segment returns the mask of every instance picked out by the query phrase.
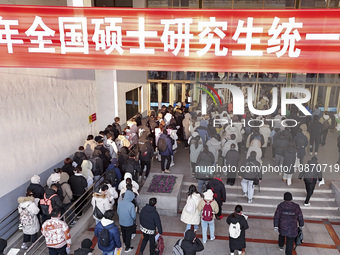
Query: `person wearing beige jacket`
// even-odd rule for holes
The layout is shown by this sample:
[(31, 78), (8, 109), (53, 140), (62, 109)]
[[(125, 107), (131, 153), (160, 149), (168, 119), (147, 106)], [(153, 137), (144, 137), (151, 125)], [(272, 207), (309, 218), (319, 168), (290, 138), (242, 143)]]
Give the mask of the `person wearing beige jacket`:
[(215, 227), (214, 223), (215, 215), (218, 213), (219, 209), (217, 202), (215, 201), (213, 197), (214, 195), (211, 189), (208, 189), (207, 191), (203, 193), (204, 197), (204, 199), (198, 204), (198, 208), (197, 209), (201, 214), (202, 235), (203, 243), (207, 243), (207, 229), (209, 225), (210, 233), (210, 239), (211, 241), (215, 240), (215, 236), (214, 233)]

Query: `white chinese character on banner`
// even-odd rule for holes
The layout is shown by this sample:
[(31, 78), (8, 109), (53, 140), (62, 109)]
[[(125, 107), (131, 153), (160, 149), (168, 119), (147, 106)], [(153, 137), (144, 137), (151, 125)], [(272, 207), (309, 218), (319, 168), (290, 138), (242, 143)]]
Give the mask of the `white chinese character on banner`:
[[(268, 30), (268, 34), (273, 36), (268, 40), (268, 46), (273, 46), (267, 48), (267, 53), (271, 53), (276, 52), (277, 57), (280, 57), (284, 55), (289, 47), (288, 57), (297, 57), (300, 55), (301, 49), (296, 48), (294, 51), (295, 45), (295, 41), (301, 40), (301, 37), (299, 33), (296, 28), (302, 28), (304, 24), (300, 23), (295, 23), (295, 17), (289, 18), (289, 23), (282, 23), (282, 25), (278, 25), (281, 18), (275, 17), (272, 24), (271, 28)], [(280, 41), (283, 40), (284, 44), (280, 51)], [(278, 38), (284, 29), (286, 29), (284, 33), (281, 35), (281, 39)], [(273, 45), (278, 45), (274, 47)]]
[[(198, 56), (202, 56), (207, 53), (212, 46), (212, 44), (215, 44), (215, 55), (218, 56), (226, 56), (228, 52), (228, 48), (223, 47), (222, 51), (220, 48), (220, 41), (225, 37), (225, 33), (221, 31), (223, 30), (227, 30), (227, 22), (216, 22), (216, 18), (214, 17), (210, 17), (210, 21), (208, 22), (199, 22), (198, 25), (198, 30), (203, 32), (201, 32), (198, 36), (199, 36), (199, 43), (207, 45), (202, 49), (198, 51), (197, 52)], [(220, 38), (214, 38), (215, 33), (219, 37)], [(211, 27), (216, 28), (213, 30), (210, 28)], [(222, 30), (219, 28), (218, 27), (222, 27)], [(214, 33), (210, 33), (213, 31)]]
[(61, 54), (65, 54), (68, 52), (82, 52), (85, 54), (89, 54), (88, 36), (87, 29), (87, 21), (86, 17), (58, 17), (59, 23), (60, 39), (61, 45)]
[[(36, 16), (34, 21), (30, 28), (24, 33), (28, 36), (36, 36), (38, 40), (30, 40), (32, 44), (38, 44), (38, 48), (28, 48), (28, 51), (31, 52), (51, 53), (55, 53), (55, 48), (44, 48), (45, 44), (52, 44), (52, 40), (44, 40), (43, 37), (46, 36), (54, 36), (55, 32), (55, 31), (47, 27), (42, 20), (42, 18), (38, 16)], [(38, 26), (40, 26), (41, 27), (43, 31), (37, 31)]]
[[(165, 25), (161, 40), (164, 45), (164, 50), (166, 53), (170, 49), (174, 51), (172, 52), (176, 57), (182, 47), (182, 42), (184, 39), (184, 56), (189, 56), (190, 44), (190, 39), (193, 39), (193, 34), (190, 34), (190, 24), (192, 23), (192, 19), (190, 18), (185, 19), (185, 18), (181, 19), (180, 18), (176, 19), (162, 19), (160, 23)], [(176, 35), (175, 31), (170, 31), (170, 25), (177, 25), (178, 30)], [(175, 46), (175, 40), (177, 40), (177, 45), (175, 49)], [(184, 27), (184, 32), (183, 29), (183, 25)]]
[[(99, 51), (101, 49), (105, 50), (105, 54), (110, 54), (113, 50), (117, 50), (117, 52), (121, 55), (122, 55), (124, 51), (122, 48), (122, 35), (121, 28), (120, 26), (116, 26), (116, 23), (122, 23), (122, 18), (105, 18), (105, 20), (103, 19), (93, 19), (91, 20), (92, 24), (95, 24), (95, 30), (92, 39), (96, 46), (96, 51)], [(101, 29), (100, 28), (101, 24), (105, 23), (103, 22), (111, 24), (107, 26), (106, 25), (105, 30)]]
[[(0, 15), (0, 43), (7, 44), (8, 53), (13, 53), (13, 44), (23, 44), (23, 40), (16, 39), (12, 39), (12, 35), (18, 35), (19, 33), (17, 29), (10, 29), (10, 26), (13, 25), (18, 25), (18, 20), (2, 20), (2, 18)], [(4, 29), (2, 29), (2, 26), (4, 26)]]
[(145, 24), (144, 17), (140, 17), (139, 20), (139, 30), (137, 31), (127, 31), (127, 36), (130, 37), (138, 37), (139, 39), (139, 48), (132, 48), (130, 49), (130, 53), (135, 54), (154, 54), (156, 50), (152, 49), (146, 49), (145, 46), (145, 38), (148, 37), (157, 37), (158, 35), (157, 31), (145, 31)]
[[(259, 50), (251, 50), (252, 43), (253, 44), (260, 44), (260, 38), (253, 38), (252, 35), (254, 33), (262, 33), (264, 28), (260, 27), (254, 28), (253, 25), (253, 18), (248, 16), (247, 21), (247, 27), (243, 29), (244, 22), (243, 20), (239, 20), (235, 35), (231, 38), (241, 44), (245, 44), (246, 46), (245, 50), (233, 50), (232, 53), (233, 56), (261, 56), (263, 55), (263, 51)], [(246, 38), (239, 38), (240, 34), (241, 33), (246, 33)]]

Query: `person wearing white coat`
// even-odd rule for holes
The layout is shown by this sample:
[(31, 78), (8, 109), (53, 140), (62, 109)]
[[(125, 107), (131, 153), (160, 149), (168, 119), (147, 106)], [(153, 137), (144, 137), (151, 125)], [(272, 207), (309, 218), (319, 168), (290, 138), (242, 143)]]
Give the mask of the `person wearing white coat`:
[(26, 197), (19, 197), (18, 200), (19, 205), (18, 207), (18, 211), (20, 215), (21, 225), (22, 223), (22, 228), (24, 236), (23, 239), (23, 243), (21, 247), (21, 249), (28, 249), (28, 244), (30, 241), (33, 243), (37, 240), (38, 236), (37, 235), (40, 229), (40, 226), (39, 221), (37, 215), (39, 213), (39, 209), (37, 205), (38, 199), (36, 203), (33, 194), (33, 192), (29, 191), (28, 191), (26, 195)]
[(93, 168), (91, 161), (87, 160), (83, 160), (82, 164), (81, 165), (82, 170), (82, 174), (86, 179), (88, 184), (88, 188), (93, 184), (93, 180), (94, 176), (93, 177), (92, 166)]
[(191, 228), (191, 225), (194, 225), (194, 230), (197, 231), (201, 216), (199, 211), (197, 209), (198, 205), (202, 199), (201, 195), (197, 190), (195, 185), (189, 185), (189, 190), (187, 194), (188, 195), (187, 199), (186, 204), (183, 209), (181, 216), (181, 221), (186, 224), (187, 224), (186, 227), (185, 231), (186, 231)]
[(209, 151), (214, 155), (215, 161), (215, 165), (218, 161), (219, 151), (220, 151), (221, 147), (221, 141), (219, 141), (216, 137), (212, 137), (211, 139), (207, 141), (206, 146), (207, 144)]
[(127, 185), (126, 180), (128, 178), (130, 178), (132, 183), (133, 189), (134, 191), (134, 189), (138, 191), (139, 190), (139, 186), (138, 183), (133, 180), (132, 175), (131, 173), (127, 172), (126, 172), (124, 176), (124, 180), (123, 180), (119, 183), (118, 188), (121, 192), (122, 193), (124, 193), (126, 190), (126, 183)]
[[(113, 206), (112, 202), (111, 204), (110, 202), (106, 195), (106, 194), (108, 191), (108, 186), (104, 184), (101, 188), (101, 191), (97, 193), (94, 193), (92, 198), (91, 203), (93, 207), (93, 212), (95, 208), (96, 205), (98, 209), (99, 209), (103, 216), (107, 210), (112, 210)], [(96, 223), (97, 225), (101, 219), (97, 218), (94, 214), (93, 217), (95, 219)]]

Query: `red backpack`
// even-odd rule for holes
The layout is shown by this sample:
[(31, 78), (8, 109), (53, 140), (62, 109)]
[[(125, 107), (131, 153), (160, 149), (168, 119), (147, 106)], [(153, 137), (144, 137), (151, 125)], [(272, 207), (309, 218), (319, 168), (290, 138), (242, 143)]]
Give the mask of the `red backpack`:
[(213, 219), (213, 214), (214, 216), (213, 211), (211, 205), (212, 201), (209, 202), (204, 200), (205, 204), (203, 208), (202, 215), (202, 219), (205, 221), (212, 221)]
[(162, 255), (164, 251), (165, 247), (164, 240), (162, 236), (159, 236), (158, 243), (157, 241), (157, 246), (155, 250), (155, 255)]

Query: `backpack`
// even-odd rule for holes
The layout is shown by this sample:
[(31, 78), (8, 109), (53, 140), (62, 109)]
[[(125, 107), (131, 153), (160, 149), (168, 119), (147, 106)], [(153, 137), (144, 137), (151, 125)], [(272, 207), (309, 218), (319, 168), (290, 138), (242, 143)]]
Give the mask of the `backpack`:
[(103, 247), (108, 247), (110, 245), (110, 241), (111, 241), (109, 229), (111, 229), (115, 227), (114, 223), (113, 226), (109, 228), (105, 228), (102, 224), (103, 228), (103, 230), (99, 233), (98, 238), (98, 243)]
[(92, 158), (88, 160), (92, 163), (92, 168), (91, 170), (94, 176), (99, 176), (103, 173), (102, 172), (99, 166), (101, 164), (102, 166), (103, 162), (102, 164), (102, 159), (98, 157), (94, 157), (96, 158)]
[(108, 180), (112, 187), (114, 187), (118, 181), (118, 178), (116, 174), (115, 169), (109, 169), (111, 170), (106, 170), (105, 176), (105, 180)]
[(164, 138), (159, 138), (158, 143), (158, 148), (160, 152), (165, 152), (167, 148), (167, 146), (166, 139)]
[(40, 199), (40, 205), (42, 213), (46, 215), (50, 215), (52, 211), (53, 207), (52, 208), (52, 203), (51, 199), (56, 196), (58, 195), (56, 194), (54, 194), (48, 198), (46, 198), (46, 193), (44, 193), (44, 198)]
[(29, 226), (33, 224), (33, 215), (29, 212), (27, 208), (28, 208), (29, 205), (24, 208), (20, 208), (22, 209), (22, 212), (20, 214), (20, 221), (23, 226)]
[(298, 234), (296, 238), (295, 239), (295, 245), (294, 250), (296, 250), (297, 246), (301, 245), (303, 242), (303, 237), (304, 239), (302, 230), (299, 226), (298, 230)]
[[(59, 197), (61, 201), (63, 201), (65, 197), (62, 190), (61, 185), (60, 183), (55, 183), (53, 184), (57, 185), (58, 190), (57, 188), (57, 194)], [(64, 181), (63, 185), (65, 183)]]
[(179, 239), (176, 243), (174, 247), (173, 248), (172, 255), (184, 255), (184, 252), (181, 246), (183, 239)]
[(229, 229), (229, 235), (230, 237), (235, 239), (239, 237), (241, 233), (241, 230), (239, 222), (235, 223), (237, 224), (232, 223), (230, 224)]
[(205, 204), (203, 208), (202, 215), (202, 219), (205, 221), (212, 221), (213, 219), (213, 211), (211, 205), (212, 201), (209, 202), (204, 200)]

